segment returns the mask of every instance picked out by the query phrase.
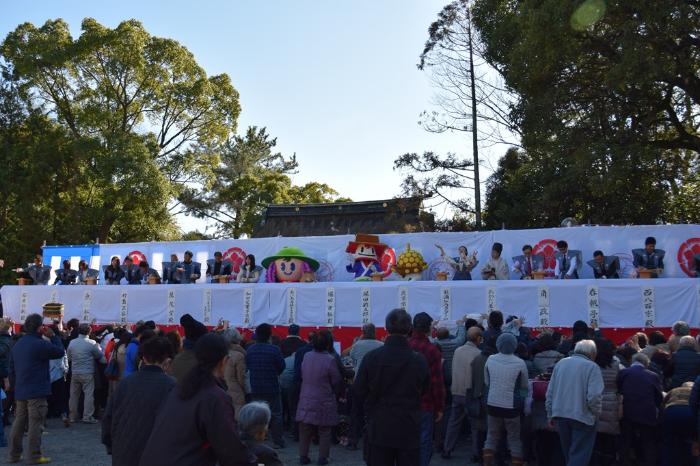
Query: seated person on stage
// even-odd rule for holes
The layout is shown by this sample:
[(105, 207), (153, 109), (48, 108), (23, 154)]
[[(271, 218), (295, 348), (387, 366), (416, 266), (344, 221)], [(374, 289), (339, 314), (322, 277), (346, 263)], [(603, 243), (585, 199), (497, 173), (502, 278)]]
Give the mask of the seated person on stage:
[(110, 265), (105, 267), (104, 272), (105, 283), (108, 285), (119, 285), (122, 279), (124, 279), (125, 274), (121, 267), (119, 257), (116, 256), (112, 257)]
[(43, 264), (43, 254), (36, 254), (34, 259), (34, 263), (28, 267), (26, 271), (30, 278), (33, 280), (33, 284), (38, 285), (47, 285), (50, 279), (50, 275), (51, 267)]
[(70, 260), (63, 260), (63, 268), (56, 271), (56, 277), (54, 285), (70, 285), (75, 284), (77, 276), (77, 272), (71, 269), (71, 264)]
[(557, 242), (557, 248), (559, 252), (557, 253), (556, 258), (557, 259), (554, 274), (556, 279), (578, 279), (579, 277), (577, 267), (578, 269), (578, 256), (575, 252), (568, 249), (568, 245), (566, 241), (561, 240)]
[(214, 258), (212, 261), (211, 259), (207, 261), (207, 266), (206, 275), (211, 283), (217, 283), (219, 279), (213, 278), (222, 275), (231, 275), (232, 271), (232, 267), (230, 263), (226, 262), (225, 264), (223, 261), (223, 257), (221, 251), (214, 252)]
[(619, 272), (620, 271), (619, 258), (615, 256), (604, 256), (603, 251), (598, 250), (593, 253), (594, 259), (587, 262), (593, 270), (594, 276), (597, 279), (601, 278), (604, 279), (620, 279)]
[(177, 275), (176, 270), (179, 266), (179, 262), (177, 254), (171, 254), (170, 258), (170, 262), (163, 262), (163, 283), (178, 284), (180, 283), (179, 278)]
[(523, 255), (514, 257), (513, 259), (514, 263), (513, 272), (520, 274), (520, 279), (533, 279), (532, 272), (535, 271), (541, 271), (543, 268), (543, 258), (537, 255), (533, 255), (533, 249), (531, 245), (525, 244), (522, 249)]
[(255, 256), (251, 254), (246, 256), (245, 263), (241, 267), (239, 274), (237, 276), (237, 283), (257, 283), (261, 276), (262, 271), (262, 267), (256, 265), (255, 260)]
[(80, 260), (77, 275), (77, 283), (82, 285), (87, 283), (87, 278), (98, 278), (99, 274), (98, 270), (88, 268), (88, 263), (84, 260)]
[(184, 255), (184, 261), (178, 264), (178, 266), (175, 270), (175, 275), (181, 284), (187, 284), (194, 283), (201, 277), (201, 264), (192, 261), (193, 253), (190, 251), (186, 251)]
[(697, 278), (700, 278), (700, 254), (695, 254), (693, 257), (693, 265), (691, 271), (691, 276), (693, 276)]
[(658, 278), (663, 271), (664, 267), (663, 260), (665, 253), (665, 251), (656, 248), (656, 239), (653, 237), (648, 237), (645, 241), (645, 249), (636, 249), (632, 251), (634, 259), (633, 264), (638, 271), (646, 269), (647, 270), (654, 270), (657, 271), (651, 274), (651, 278)]
[(122, 267), (124, 274), (124, 279), (127, 284), (141, 284), (138, 267), (133, 264), (133, 259), (128, 255), (124, 260)]
[(158, 280), (160, 280), (160, 276), (156, 270), (150, 267), (148, 262), (144, 260), (140, 262), (137, 271), (138, 283), (143, 284), (149, 284), (149, 278), (154, 277)]
[(509, 277), (509, 270), (508, 265), (505, 259), (501, 257), (503, 245), (497, 242), (493, 244), (490, 258), (481, 272), (483, 280), (507, 280)]

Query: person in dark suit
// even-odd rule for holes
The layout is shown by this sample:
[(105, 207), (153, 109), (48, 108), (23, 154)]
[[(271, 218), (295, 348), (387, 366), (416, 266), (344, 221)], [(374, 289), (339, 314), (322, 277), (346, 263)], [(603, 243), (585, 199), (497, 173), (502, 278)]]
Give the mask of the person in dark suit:
[[(644, 466), (655, 466), (657, 459), (657, 446), (658, 413), (663, 400), (661, 381), (657, 374), (647, 369), (650, 361), (648, 357), (642, 353), (638, 353), (633, 356), (631, 366), (620, 371), (617, 377), (618, 391), (623, 400), (623, 415), (621, 421), (621, 443), (620, 447), (621, 459), (621, 464), (626, 465), (636, 464)], [(630, 451), (637, 446), (636, 463), (630, 459)]]
[(105, 283), (108, 285), (119, 285), (121, 281), (124, 277), (124, 270), (121, 269), (119, 256), (112, 257), (110, 265), (105, 267), (104, 272)]
[(149, 284), (149, 277), (154, 277), (160, 280), (160, 277), (157, 271), (149, 266), (149, 263), (146, 261), (141, 261), (138, 267), (136, 277), (139, 284)]
[(185, 284), (195, 283), (201, 277), (201, 265), (197, 262), (192, 262), (193, 254), (191, 251), (186, 251), (184, 255), (184, 261), (177, 263), (174, 274), (172, 276), (178, 283)]
[(165, 373), (173, 357), (172, 345), (166, 337), (155, 337), (147, 340), (140, 346), (142, 361), (140, 369), (121, 381), (110, 398), (102, 422), (102, 443), (106, 446), (108, 454), (112, 455), (112, 466), (129, 466), (138, 464), (152, 430), (155, 419), (162, 403), (176, 384), (175, 379)]
[(75, 284), (77, 276), (77, 272), (71, 269), (71, 264), (70, 260), (63, 260), (63, 268), (56, 271), (56, 278), (53, 285), (70, 285)]
[(416, 466), (420, 463), (421, 413), (421, 397), (430, 387), (430, 377), (425, 357), (413, 351), (408, 343), (407, 337), (412, 327), (411, 317), (404, 309), (394, 309), (387, 315), (385, 325), (389, 334), (383, 346), (365, 355), (354, 385), (354, 396), (358, 403), (362, 403), (367, 417), (367, 438), (365, 455), (368, 466)]
[(593, 270), (594, 276), (597, 279), (619, 279), (619, 259), (615, 256), (605, 256), (602, 251), (596, 250), (593, 254), (594, 259), (587, 262)]
[(656, 239), (653, 237), (647, 237), (645, 241), (645, 249), (636, 249), (632, 251), (634, 259), (632, 264), (639, 270), (653, 270), (657, 271), (652, 274), (650, 278), (658, 278), (663, 271), (664, 267), (663, 259), (665, 255), (665, 251), (656, 248)]
[(212, 284), (219, 281), (213, 277), (221, 275), (231, 275), (232, 271), (232, 267), (230, 263), (223, 261), (223, 257), (221, 251), (216, 251), (214, 254), (214, 260), (208, 260), (207, 263), (206, 275), (209, 279)]
[(122, 267), (124, 274), (125, 281), (129, 284), (141, 284), (140, 280), (138, 267), (133, 264), (133, 259), (128, 255), (124, 260)]
[(50, 277), (51, 266), (47, 266), (43, 264), (43, 255), (39, 253), (35, 255), (34, 263), (28, 266), (26, 272), (32, 280), (34, 285), (47, 285), (49, 281)]
[(76, 279), (77, 277), (77, 284), (87, 284), (87, 278), (98, 278), (99, 274), (99, 271), (94, 269), (89, 269), (87, 261), (81, 260), (78, 265), (78, 269)]

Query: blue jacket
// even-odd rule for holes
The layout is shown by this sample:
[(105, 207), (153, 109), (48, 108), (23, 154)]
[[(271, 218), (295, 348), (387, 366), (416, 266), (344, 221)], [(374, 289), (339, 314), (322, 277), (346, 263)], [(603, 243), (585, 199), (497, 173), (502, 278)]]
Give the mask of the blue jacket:
[(15, 399), (20, 400), (26, 400), (44, 398), (51, 394), (51, 385), (49, 369), (49, 360), (63, 357), (65, 353), (60, 337), (54, 336), (50, 342), (43, 340), (40, 334), (35, 334), (28, 334), (18, 340), (12, 348), (10, 362), (10, 377), (14, 377)]
[(681, 386), (684, 382), (693, 381), (700, 375), (700, 353), (697, 352), (692, 348), (681, 347), (672, 357), (672, 362), (673, 374), (671, 380), (670, 388), (676, 388)]
[(639, 364), (633, 364), (630, 368), (624, 369), (619, 372), (617, 378), (618, 392), (623, 396), (623, 419), (647, 425), (656, 426), (658, 421), (658, 415), (663, 397), (661, 385), (661, 381), (658, 375)]
[(248, 348), (246, 352), (246, 365), (250, 375), (251, 392), (255, 394), (275, 394), (280, 392), (279, 380), (279, 376), (285, 368), (285, 362), (280, 349), (276, 346), (266, 342), (258, 342)]
[(138, 358), (139, 344), (138, 340), (134, 339), (127, 345), (125, 353), (125, 367), (123, 373), (123, 378), (125, 378), (134, 372), (138, 371), (137, 360)]

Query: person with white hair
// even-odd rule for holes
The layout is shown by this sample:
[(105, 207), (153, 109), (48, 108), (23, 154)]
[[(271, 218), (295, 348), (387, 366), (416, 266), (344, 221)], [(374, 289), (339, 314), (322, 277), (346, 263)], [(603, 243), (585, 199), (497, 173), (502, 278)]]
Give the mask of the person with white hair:
[(691, 335), (686, 335), (681, 337), (678, 343), (678, 350), (672, 356), (672, 361), (673, 373), (671, 379), (670, 388), (675, 388), (680, 387), (683, 383), (695, 380), (700, 374), (700, 355), (697, 351), (697, 346), (696, 341)]
[(227, 391), (232, 400), (235, 412), (236, 419), (239, 419), (239, 412), (245, 404), (246, 390), (246, 363), (245, 359), (246, 353), (245, 349), (241, 346), (242, 338), (240, 334), (236, 328), (230, 327), (222, 332), (222, 335), (229, 346), (229, 358), (225, 368), (224, 377), (227, 387)]
[(632, 356), (632, 363), (630, 367), (619, 372), (617, 380), (618, 390), (623, 400), (623, 413), (621, 421), (621, 432), (620, 451), (622, 464), (630, 464), (629, 454), (632, 449), (636, 450), (636, 464), (651, 466), (656, 465), (658, 452), (656, 447), (657, 441), (658, 415), (663, 399), (663, 395), (660, 377), (655, 373), (647, 369), (650, 361), (648, 357), (642, 353), (638, 353)]
[(600, 368), (595, 362), (597, 352), (594, 341), (585, 338), (576, 344), (573, 355), (563, 359), (555, 365), (545, 398), (545, 407), (550, 424), (558, 431), (567, 466), (588, 466), (596, 438), (596, 424), (601, 413), (604, 384)]
[(690, 327), (687, 322), (678, 320), (674, 323), (672, 327), (672, 334), (668, 340), (668, 345), (670, 352), (674, 353), (678, 350), (679, 346), (680, 339), (684, 336), (690, 335)]
[(275, 450), (268, 446), (264, 443), (268, 430), (268, 425), (271, 418), (271, 412), (269, 406), (263, 402), (252, 402), (243, 406), (238, 414), (238, 422), (241, 439), (246, 446), (256, 455), (258, 464), (262, 464), (265, 466), (284, 466)]

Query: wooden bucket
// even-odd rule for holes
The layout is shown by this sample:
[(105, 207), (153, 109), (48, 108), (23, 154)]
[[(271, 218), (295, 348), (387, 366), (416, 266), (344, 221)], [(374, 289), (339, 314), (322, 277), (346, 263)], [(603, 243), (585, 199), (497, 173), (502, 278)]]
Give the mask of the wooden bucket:
[(440, 271), (436, 273), (436, 280), (439, 281), (446, 281), (448, 277), (448, 273), (443, 271)]
[(542, 280), (545, 278), (546, 272), (544, 271), (533, 271), (532, 274), (533, 279), (538, 280)]
[(219, 275), (218, 278), (218, 283), (223, 284), (228, 284), (230, 280), (230, 276), (226, 275)]
[(88, 285), (97, 285), (97, 278), (95, 277), (88, 277), (85, 279), (85, 283)]
[(381, 273), (373, 273), (371, 277), (372, 281), (376, 281), (379, 282), (383, 281), (384, 277), (385, 276)]
[(638, 278), (643, 279), (648, 279), (653, 278), (652, 275), (658, 271), (655, 269), (640, 269), (639, 272)]
[(17, 278), (18, 285), (30, 285), (32, 284), (32, 280), (27, 278)]
[(156, 284), (160, 284), (161, 282), (160, 278), (152, 275), (148, 277), (148, 284), (151, 285)]

